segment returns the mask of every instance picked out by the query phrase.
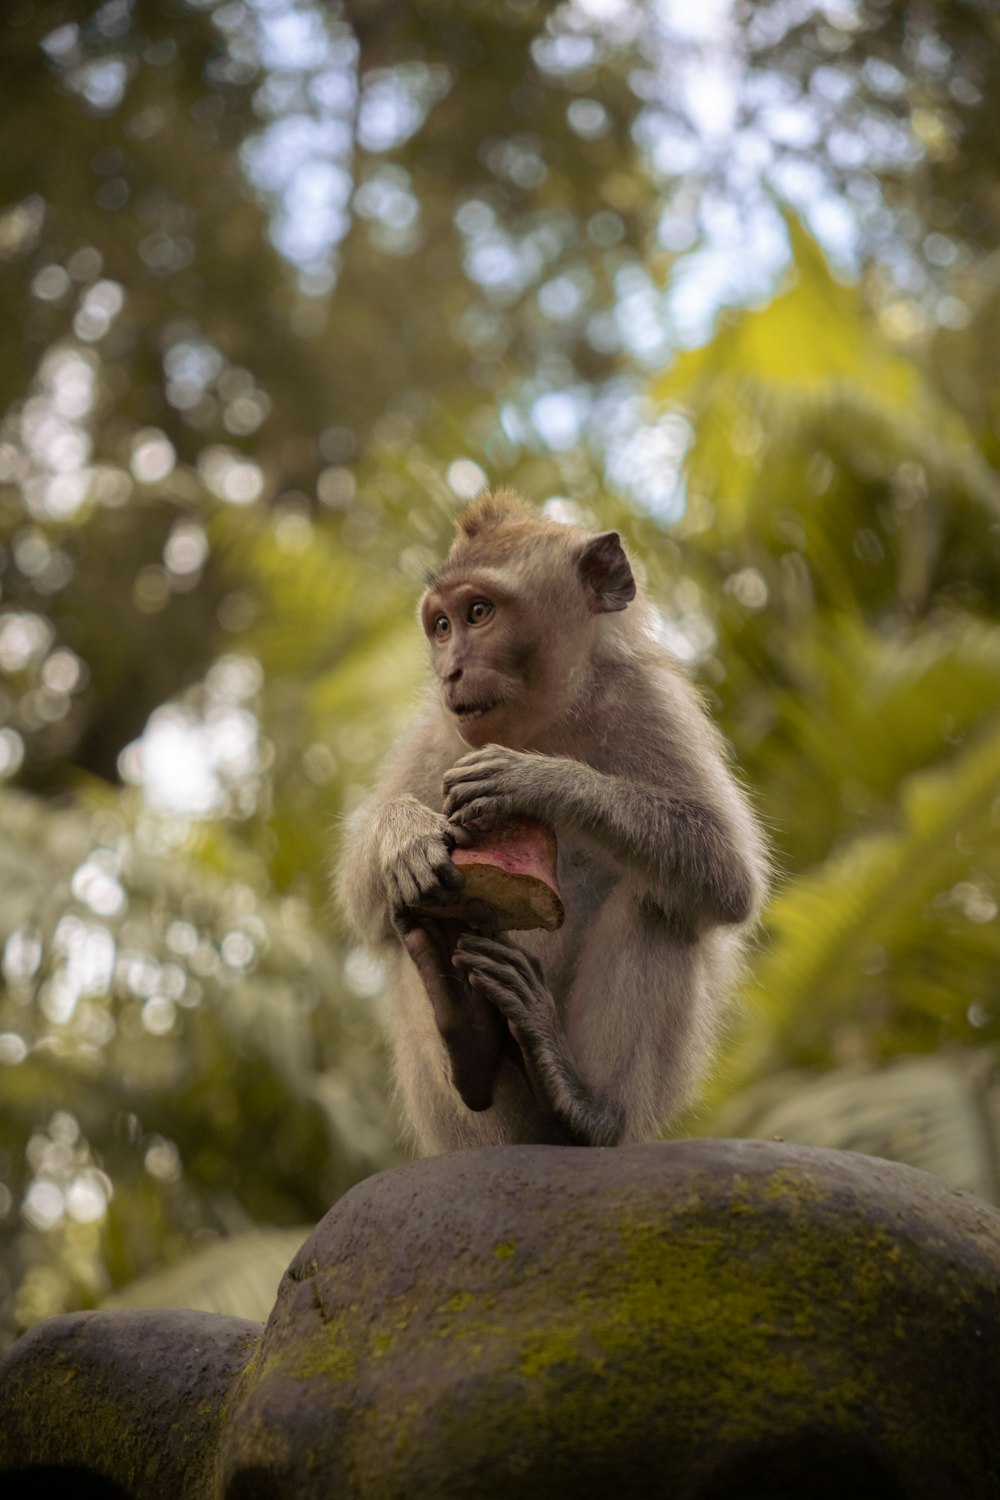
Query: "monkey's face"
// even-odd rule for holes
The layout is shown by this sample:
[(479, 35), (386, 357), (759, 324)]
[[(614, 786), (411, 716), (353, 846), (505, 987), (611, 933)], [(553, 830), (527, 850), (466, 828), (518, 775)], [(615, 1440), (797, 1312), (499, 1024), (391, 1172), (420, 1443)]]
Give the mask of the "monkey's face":
[(589, 648), (581, 638), (588, 625), (586, 610), (578, 608), (579, 618), (552, 630), (553, 599), (531, 599), (499, 570), (491, 570), (434, 582), (422, 601), (421, 616), (443, 702), (463, 741), (473, 749), (492, 742), (520, 749), (535, 743), (548, 727), (567, 711), (574, 685), (573, 657), (586, 655)]

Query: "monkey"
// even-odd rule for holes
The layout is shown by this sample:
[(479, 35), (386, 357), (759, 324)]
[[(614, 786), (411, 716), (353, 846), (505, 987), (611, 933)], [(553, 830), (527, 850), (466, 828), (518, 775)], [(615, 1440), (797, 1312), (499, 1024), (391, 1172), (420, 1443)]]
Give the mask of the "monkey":
[[(397, 1090), (418, 1150), (425, 1154), (506, 1142), (607, 1146), (655, 1138), (689, 1104), (709, 1061), (767, 886), (767, 853), (755, 814), (692, 682), (656, 636), (656, 618), (641, 593), (617, 532), (595, 534), (541, 517), (511, 490), (483, 493), (459, 513), (456, 538), (443, 565), (430, 576), (418, 609), (432, 664), (432, 680), (415, 718), (392, 751), (374, 792), (348, 820), (337, 882), (348, 924), (363, 942), (388, 952), (387, 1017)], [(567, 917), (560, 930), (507, 934), (433, 921), (432, 908), (453, 899), (463, 880), (449, 855), (485, 828), (521, 814), (546, 821), (558, 835), (558, 877)]]

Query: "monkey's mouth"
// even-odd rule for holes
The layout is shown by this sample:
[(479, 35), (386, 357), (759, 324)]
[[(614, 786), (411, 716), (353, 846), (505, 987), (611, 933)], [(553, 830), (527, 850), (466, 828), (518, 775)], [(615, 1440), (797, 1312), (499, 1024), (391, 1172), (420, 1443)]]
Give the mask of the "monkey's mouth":
[(462, 723), (471, 722), (482, 717), (500, 705), (494, 702), (477, 704), (471, 703), (457, 703), (452, 706), (452, 711)]

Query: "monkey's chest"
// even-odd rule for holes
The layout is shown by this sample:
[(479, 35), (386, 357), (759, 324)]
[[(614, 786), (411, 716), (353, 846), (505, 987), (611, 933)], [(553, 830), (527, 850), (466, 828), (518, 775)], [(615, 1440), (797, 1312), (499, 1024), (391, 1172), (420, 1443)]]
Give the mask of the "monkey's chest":
[(516, 933), (516, 939), (541, 959), (548, 986), (557, 1002), (567, 993), (574, 977), (582, 946), (593, 923), (621, 873), (614, 865), (595, 852), (565, 839), (560, 839), (557, 869), (560, 892), (565, 910), (565, 922), (558, 931)]
[(559, 844), (557, 869), (560, 890), (566, 911), (566, 927), (573, 929), (586, 927), (604, 904), (620, 873), (611, 861), (601, 857), (598, 852), (564, 838)]

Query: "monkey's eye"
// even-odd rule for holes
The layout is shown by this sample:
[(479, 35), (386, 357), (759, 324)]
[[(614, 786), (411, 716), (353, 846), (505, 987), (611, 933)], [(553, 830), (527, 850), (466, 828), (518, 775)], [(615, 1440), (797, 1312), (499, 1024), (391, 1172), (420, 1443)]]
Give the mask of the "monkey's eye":
[(442, 613), (434, 617), (432, 624), (432, 631), (436, 639), (442, 639), (446, 637), (450, 630), (450, 623), (448, 617)]
[(477, 599), (470, 604), (467, 614), (467, 622), (473, 625), (481, 624), (493, 613), (494, 607), (490, 602), (483, 599)]

